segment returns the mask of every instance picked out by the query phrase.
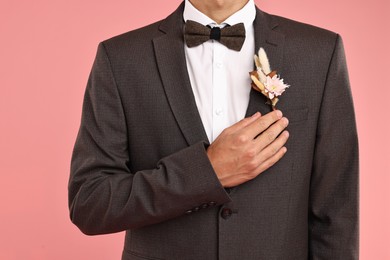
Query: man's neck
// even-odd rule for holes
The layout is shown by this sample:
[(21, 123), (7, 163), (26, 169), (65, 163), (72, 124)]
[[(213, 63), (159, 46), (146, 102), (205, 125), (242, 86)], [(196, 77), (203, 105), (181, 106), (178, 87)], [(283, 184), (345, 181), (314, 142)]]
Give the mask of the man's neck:
[(194, 7), (207, 16), (219, 24), (226, 20), (230, 16), (244, 7), (248, 0), (189, 0)]

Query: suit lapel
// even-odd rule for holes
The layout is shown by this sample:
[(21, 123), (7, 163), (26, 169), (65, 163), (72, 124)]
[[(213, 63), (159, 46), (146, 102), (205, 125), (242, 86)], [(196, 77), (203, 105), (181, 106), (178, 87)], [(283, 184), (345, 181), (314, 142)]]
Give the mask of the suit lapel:
[(183, 29), (184, 23), (182, 16), (184, 7), (184, 1), (175, 12), (164, 20), (160, 26), (160, 30), (166, 34), (153, 40), (157, 64), (166, 94), (171, 108), (177, 122), (188, 144), (191, 145), (202, 140), (207, 142), (208, 138), (205, 131), (197, 108), (190, 81), (185, 58), (184, 47)]
[[(260, 9), (256, 8), (256, 17), (254, 21), (255, 45), (255, 49), (254, 53), (257, 53), (260, 47), (264, 48), (267, 54), (272, 69), (277, 70), (280, 74), (282, 67), (283, 57), (284, 35), (273, 30), (279, 25), (272, 19), (271, 16), (261, 11)], [(258, 111), (260, 111), (263, 115), (271, 111), (270, 105), (266, 104), (267, 100), (265, 96), (255, 90), (251, 89), (250, 94), (250, 98), (248, 106), (246, 113), (246, 117), (250, 116)]]

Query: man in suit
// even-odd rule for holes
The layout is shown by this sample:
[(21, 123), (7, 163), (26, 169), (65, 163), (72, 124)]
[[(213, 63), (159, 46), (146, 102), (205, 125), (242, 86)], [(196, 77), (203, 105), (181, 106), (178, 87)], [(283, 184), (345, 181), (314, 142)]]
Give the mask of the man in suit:
[[(268, 14), (257, 8), (252, 0), (185, 0), (174, 13), (163, 20), (143, 28), (120, 35), (100, 43), (85, 93), (81, 123), (73, 153), (69, 186), (69, 204), (72, 221), (86, 234), (92, 235), (126, 231), (123, 259), (358, 259), (358, 147), (354, 113), (342, 42), (339, 35), (325, 30)], [(249, 71), (253, 70), (253, 55), (262, 46), (267, 53), (272, 67), (292, 86), (280, 97), (277, 110), (272, 112), (263, 94), (250, 89)], [(243, 43), (234, 42), (232, 46), (225, 46), (221, 36), (226, 28), (245, 32)], [(207, 39), (191, 41), (189, 27), (193, 20), (199, 30), (210, 32)]]

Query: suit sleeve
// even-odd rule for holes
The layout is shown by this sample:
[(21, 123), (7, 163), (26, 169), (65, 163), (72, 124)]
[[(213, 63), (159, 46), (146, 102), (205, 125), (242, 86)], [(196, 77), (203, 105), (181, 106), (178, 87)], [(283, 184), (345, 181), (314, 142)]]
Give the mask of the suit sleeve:
[(359, 177), (358, 148), (358, 142), (354, 111), (347, 70), (342, 40), (338, 35), (329, 69), (320, 111), (318, 126), (313, 168), (310, 187), (309, 228), (309, 237), (310, 259), (358, 259), (358, 184)]
[(71, 160), (71, 171), (69, 183), (69, 201), (70, 215), (72, 222), (78, 226), (83, 233), (91, 235), (117, 232), (129, 229), (133, 229), (161, 222), (181, 216), (193, 208), (205, 204), (210, 206), (222, 204), (231, 200), (216, 176), (206, 154), (205, 143), (200, 142), (161, 159), (154, 169), (147, 169), (136, 172), (130, 172), (126, 121), (120, 97), (103, 42), (98, 47), (96, 58), (89, 78), (84, 97), (81, 122)]

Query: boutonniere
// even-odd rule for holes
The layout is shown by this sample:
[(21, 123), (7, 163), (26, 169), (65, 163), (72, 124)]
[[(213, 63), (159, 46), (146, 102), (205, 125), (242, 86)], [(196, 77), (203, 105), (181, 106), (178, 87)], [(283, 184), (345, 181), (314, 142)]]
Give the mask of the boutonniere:
[(276, 110), (276, 105), (279, 100), (279, 96), (290, 86), (285, 84), (275, 70), (271, 70), (269, 61), (266, 53), (264, 49), (260, 47), (258, 55), (254, 55), (254, 59), (256, 67), (256, 70), (249, 73), (251, 78), (252, 82), (251, 84), (252, 88), (266, 96), (268, 100), (268, 102), (271, 106), (273, 110)]

